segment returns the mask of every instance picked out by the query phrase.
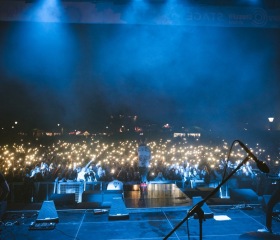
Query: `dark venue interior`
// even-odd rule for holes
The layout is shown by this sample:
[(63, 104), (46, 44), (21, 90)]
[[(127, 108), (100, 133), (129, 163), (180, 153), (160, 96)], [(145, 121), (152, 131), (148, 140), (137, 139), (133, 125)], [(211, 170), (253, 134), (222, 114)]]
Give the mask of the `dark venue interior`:
[(280, 2), (276, 0), (83, 0), (0, 0), (0, 224), (0, 239), (40, 240), (49, 239), (143, 240), (172, 239), (227, 239), (280, 240), (280, 94)]

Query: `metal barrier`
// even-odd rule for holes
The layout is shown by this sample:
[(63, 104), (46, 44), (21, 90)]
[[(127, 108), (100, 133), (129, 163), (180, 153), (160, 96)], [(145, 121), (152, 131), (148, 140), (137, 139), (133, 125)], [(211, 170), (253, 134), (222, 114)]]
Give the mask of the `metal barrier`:
[(101, 182), (76, 182), (72, 181), (74, 182), (65, 182), (57, 183), (56, 192), (56, 193), (60, 194), (75, 193), (75, 201), (79, 203), (80, 202), (82, 202), (82, 195), (84, 191), (89, 190), (104, 190), (102, 189), (103, 183)]
[[(9, 185), (10, 189), (10, 193), (8, 197), (8, 202), (14, 203), (27, 202), (25, 203), (32, 202), (42, 202), (46, 200), (50, 200), (52, 194), (61, 194), (74, 193), (76, 202), (82, 202), (82, 196), (83, 192), (88, 191), (103, 191), (107, 189), (108, 182), (101, 182), (103, 181), (95, 182), (83, 182), (67, 181), (65, 182), (10, 182)], [(176, 184), (180, 188), (184, 188), (184, 182), (180, 181), (152, 181), (149, 183), (162, 183), (160, 184), (172, 183)], [(130, 186), (135, 186), (136, 182), (134, 185), (128, 184), (129, 185), (124, 184), (124, 189)], [(139, 188), (136, 189), (139, 190)]]
[(76, 202), (81, 202), (82, 198), (82, 192), (90, 190), (105, 190), (106, 182), (77, 182), (71, 181), (73, 182), (10, 182), (9, 185), (10, 189), (10, 193), (8, 197), (8, 202), (15, 203), (24, 202), (28, 203), (29, 202), (42, 202), (50, 199), (51, 195), (55, 193), (60, 194), (71, 193), (75, 193), (75, 198)]

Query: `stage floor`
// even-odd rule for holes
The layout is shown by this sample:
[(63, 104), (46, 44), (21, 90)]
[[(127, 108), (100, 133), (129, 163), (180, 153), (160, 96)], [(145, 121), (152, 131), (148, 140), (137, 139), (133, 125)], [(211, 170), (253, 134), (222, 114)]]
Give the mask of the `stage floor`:
[[(152, 240), (163, 239), (186, 215), (188, 207), (176, 207), (174, 208), (157, 208), (135, 209), (128, 209), (129, 213), (129, 219), (125, 220), (108, 220), (108, 212), (96, 215), (93, 209), (73, 209), (57, 210), (59, 221), (53, 230), (29, 230), (30, 223), (35, 221), (38, 212), (33, 210), (25, 211), (21, 211), (7, 212), (1, 226), (0, 238), (4, 240), (23, 240), (27, 239), (38, 240), (65, 240), (74, 239), (78, 240), (91, 239), (99, 240), (128, 239), (147, 239)], [(227, 206), (210, 207), (214, 213), (214, 217), (203, 222), (203, 239), (229, 240), (242, 239), (268, 239), (266, 240), (280, 239), (280, 235), (272, 235), (265, 233), (257, 233), (257, 230), (264, 227), (265, 220), (265, 216), (261, 207), (256, 206), (251, 210), (243, 210), (237, 209)], [(199, 224), (198, 220), (193, 218), (188, 221), (190, 235), (190, 239), (199, 239)], [(177, 231), (170, 236), (170, 239), (188, 239), (187, 229), (187, 225), (185, 222)], [(273, 221), (273, 228), (276, 233), (280, 234), (280, 226), (279, 222)], [(226, 220), (215, 220), (214, 218), (223, 218)], [(259, 238), (262, 234), (263, 238)]]
[(191, 206), (192, 200), (174, 184), (156, 184), (152, 183), (147, 185), (146, 187), (141, 187), (138, 185), (133, 185), (133, 189), (137, 191), (124, 191), (124, 197), (125, 203), (128, 208), (143, 208), (164, 207), (187, 206)]
[[(99, 240), (126, 240), (130, 239), (145, 240), (155, 240), (162, 239), (176, 226), (184, 219), (188, 211), (192, 206), (192, 201), (186, 196), (178, 191), (172, 186), (147, 186), (146, 192), (133, 193), (138, 196), (133, 199), (131, 195), (125, 199), (126, 206), (129, 213), (129, 218), (122, 220), (109, 220), (109, 210), (95, 215), (95, 208), (66, 209), (58, 208), (56, 210), (59, 220), (52, 230), (29, 230), (30, 224), (37, 219), (38, 213), (42, 204), (38, 204), (32, 209), (26, 206), (21, 209), (9, 209), (4, 216), (1, 226), (0, 239), (7, 240), (13, 239), (17, 240), (67, 240), (71, 239), (78, 240), (86, 240), (90, 239)], [(262, 233), (256, 232), (260, 229), (264, 228), (265, 220), (265, 214), (260, 204), (254, 204), (250, 210), (245, 210), (236, 205), (208, 205), (211, 210), (214, 214), (214, 218), (206, 219), (202, 224), (202, 231), (203, 239), (219, 240), (252, 239), (264, 239), (269, 240), (280, 239), (280, 223), (273, 219), (273, 230), (276, 234)], [(199, 220), (192, 218), (188, 220), (190, 240), (199, 239)], [(168, 239), (180, 239), (184, 240), (188, 239), (187, 223), (183, 223)]]

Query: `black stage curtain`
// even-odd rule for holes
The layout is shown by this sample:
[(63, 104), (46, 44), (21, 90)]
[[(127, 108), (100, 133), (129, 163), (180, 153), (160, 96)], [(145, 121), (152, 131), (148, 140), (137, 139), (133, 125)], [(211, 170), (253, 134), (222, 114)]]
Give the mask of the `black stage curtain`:
[(9, 186), (2, 173), (0, 171), (0, 201), (2, 201), (6, 200), (7, 197), (10, 191)]

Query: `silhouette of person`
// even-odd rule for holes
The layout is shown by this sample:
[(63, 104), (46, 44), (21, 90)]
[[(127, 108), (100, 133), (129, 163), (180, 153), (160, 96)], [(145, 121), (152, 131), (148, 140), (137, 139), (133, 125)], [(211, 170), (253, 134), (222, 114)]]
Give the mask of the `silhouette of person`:
[(151, 151), (149, 147), (147, 145), (145, 141), (140, 141), (138, 148), (138, 163), (140, 178), (141, 183), (146, 183), (148, 182), (147, 177), (149, 170), (149, 166), (151, 158)]
[(273, 209), (275, 205), (279, 202), (280, 202), (280, 181), (278, 181), (277, 184), (276, 188), (269, 201), (268, 201), (266, 213), (266, 226), (268, 231), (271, 232), (272, 232), (272, 223)]

